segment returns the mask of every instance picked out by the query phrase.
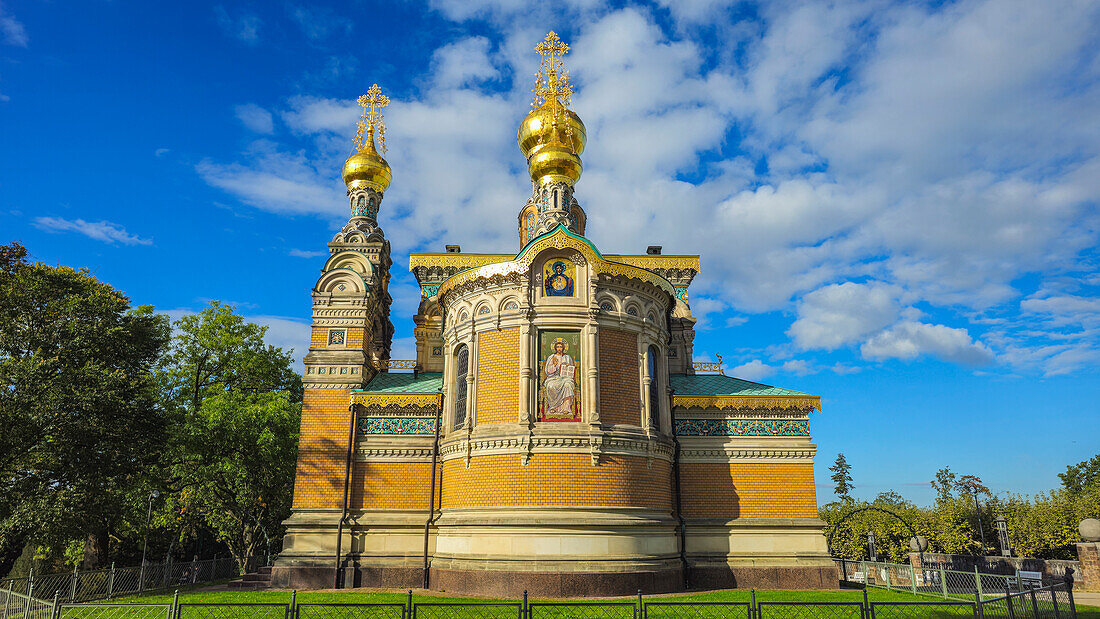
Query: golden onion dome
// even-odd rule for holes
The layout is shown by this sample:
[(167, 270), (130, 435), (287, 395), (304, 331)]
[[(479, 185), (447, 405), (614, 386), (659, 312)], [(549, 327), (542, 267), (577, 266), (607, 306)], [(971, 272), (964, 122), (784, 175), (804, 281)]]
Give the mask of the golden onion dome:
[(364, 143), (364, 147), (347, 159), (343, 167), (342, 177), (349, 191), (354, 189), (369, 188), (383, 193), (392, 181), (392, 173), (389, 164), (377, 151), (371, 138)]
[(582, 154), (586, 144), (586, 128), (577, 114), (551, 99), (539, 107), (531, 111), (520, 124), (517, 135), (518, 144), (525, 157), (530, 157), (540, 144), (545, 144), (556, 141), (554, 134), (554, 120), (557, 115), (559, 125), (557, 133), (561, 135), (569, 135), (574, 153), (578, 155)]
[(582, 166), (580, 158), (570, 147), (559, 144), (547, 144), (539, 146), (528, 159), (528, 166), (531, 179), (540, 185), (563, 182), (574, 184), (579, 180), (582, 172)]

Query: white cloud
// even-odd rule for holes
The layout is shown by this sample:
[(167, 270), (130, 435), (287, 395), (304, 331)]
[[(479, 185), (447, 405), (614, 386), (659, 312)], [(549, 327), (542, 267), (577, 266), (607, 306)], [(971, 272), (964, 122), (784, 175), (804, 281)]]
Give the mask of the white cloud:
[(288, 254), (293, 257), (306, 258), (315, 258), (328, 255), (328, 252), (324, 251), (317, 251), (303, 250), (294, 248), (289, 250)]
[(494, 67), (489, 55), (490, 41), (484, 37), (478, 36), (464, 39), (441, 47), (433, 53), (432, 64), (432, 72), (436, 85), (445, 88), (453, 88), (495, 79), (499, 76), (499, 71)]
[(159, 158), (164, 156), (171, 152), (171, 149), (167, 148), (159, 148), (154, 151), (154, 155)]
[(246, 128), (256, 133), (265, 134), (270, 134), (274, 132), (274, 126), (272, 114), (266, 109), (251, 103), (236, 106), (235, 111), (236, 116)]
[(129, 234), (122, 226), (109, 221), (89, 222), (82, 219), (70, 220), (58, 217), (37, 217), (34, 221), (35, 227), (51, 233), (76, 232), (90, 238), (110, 244), (120, 243), (126, 245), (152, 245), (152, 240)]
[(901, 311), (897, 299), (899, 290), (879, 283), (860, 284), (848, 282), (843, 284), (829, 285), (804, 296), (798, 306), (798, 317), (787, 331), (797, 345), (804, 349), (822, 349), (831, 350), (861, 340), (864, 336), (882, 329), (896, 321)]
[(776, 372), (775, 368), (764, 363), (757, 358), (751, 361), (735, 367), (730, 371), (730, 375), (736, 377), (752, 381), (757, 381), (772, 375)]
[(10, 14), (6, 14), (1, 3), (0, 6), (0, 39), (4, 44), (22, 47), (27, 47), (29, 43), (29, 38), (23, 23)]
[(965, 329), (908, 321), (902, 321), (896, 325), (875, 335), (862, 345), (860, 350), (864, 357), (870, 359), (895, 359), (911, 360), (927, 353), (945, 360), (968, 365), (983, 365), (992, 362), (994, 358), (993, 352), (985, 345), (972, 339)]
[(215, 18), (218, 25), (226, 35), (253, 46), (259, 44), (259, 31), (263, 23), (259, 16), (251, 12), (241, 11), (231, 15), (225, 7), (219, 5), (214, 8)]

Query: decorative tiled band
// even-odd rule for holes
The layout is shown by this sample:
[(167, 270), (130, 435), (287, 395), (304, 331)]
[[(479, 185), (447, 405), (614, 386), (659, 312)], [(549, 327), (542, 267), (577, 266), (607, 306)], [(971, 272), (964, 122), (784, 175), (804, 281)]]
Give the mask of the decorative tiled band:
[(435, 435), (435, 419), (431, 418), (365, 418), (359, 420), (359, 433), (369, 435), (383, 434), (388, 435)]
[(682, 419), (675, 422), (676, 435), (685, 436), (810, 436), (808, 420), (733, 420), (711, 419)]

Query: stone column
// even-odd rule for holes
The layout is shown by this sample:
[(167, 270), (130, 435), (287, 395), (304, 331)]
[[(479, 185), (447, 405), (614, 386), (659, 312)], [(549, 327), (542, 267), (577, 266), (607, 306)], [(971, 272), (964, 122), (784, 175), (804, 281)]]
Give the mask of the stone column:
[(532, 416), (530, 390), (532, 374), (531, 355), (531, 328), (529, 311), (520, 326), (519, 340), (519, 382), (518, 387), (519, 399), (518, 422), (530, 425), (534, 422)]
[(648, 346), (642, 338), (639, 338), (639, 361), (641, 376), (640, 387), (641, 385), (641, 396), (640, 400), (642, 408), (642, 413), (640, 417), (641, 422), (647, 434), (651, 432), (652, 424), (650, 418), (651, 409), (650, 394), (650, 386), (651, 382), (654, 378), (649, 374), (648, 353)]
[(1077, 553), (1081, 568), (1079, 574), (1075, 574), (1075, 587), (1088, 591), (1100, 591), (1100, 542), (1085, 542), (1077, 544)]
[(594, 425), (600, 424), (599, 412), (598, 382), (598, 329), (596, 320), (597, 313), (589, 310), (590, 319), (582, 335), (585, 339), (587, 350), (584, 365), (586, 369), (587, 387), (584, 397), (587, 420)]

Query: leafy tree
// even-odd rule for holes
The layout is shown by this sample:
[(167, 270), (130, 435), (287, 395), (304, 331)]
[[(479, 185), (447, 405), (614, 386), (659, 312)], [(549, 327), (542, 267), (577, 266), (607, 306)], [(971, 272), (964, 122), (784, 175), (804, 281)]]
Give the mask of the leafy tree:
[(947, 503), (954, 499), (952, 490), (956, 488), (956, 474), (952, 472), (949, 467), (945, 467), (937, 471), (935, 480), (930, 482), (933, 488), (937, 493), (937, 503)]
[(17, 244), (0, 247), (0, 429), (0, 479), (5, 489), (0, 498), (0, 548), (17, 539), (64, 548), (72, 539), (84, 539), (84, 566), (93, 567), (107, 563), (111, 535), (127, 517), (126, 495), (158, 459), (166, 441), (163, 413), (157, 405), (157, 384), (152, 370), (168, 339), (168, 321), (147, 306), (132, 309), (126, 296), (79, 269), (26, 262), (26, 250)]
[(846, 502), (851, 502), (850, 492), (854, 487), (852, 484), (852, 478), (850, 474), (851, 467), (847, 462), (843, 453), (838, 453), (835, 463), (829, 469), (833, 474), (830, 479), (835, 483), (834, 492), (838, 498)]
[(270, 538), (276, 538), (282, 521), (289, 514), (301, 410), (302, 380), (291, 368), (291, 355), (262, 341), (267, 328), (246, 321), (231, 308), (216, 301), (199, 314), (178, 319), (175, 324), (176, 333), (162, 373), (166, 397), (174, 416), (173, 456), (168, 476), (169, 496), (157, 522), (177, 532), (199, 521), (211, 528), (239, 561), (255, 553)]
[(1064, 488), (1071, 493), (1081, 493), (1087, 488), (1100, 486), (1100, 453), (1089, 460), (1067, 466), (1066, 472), (1059, 475)]

